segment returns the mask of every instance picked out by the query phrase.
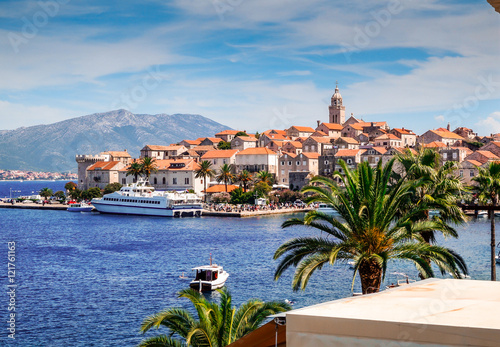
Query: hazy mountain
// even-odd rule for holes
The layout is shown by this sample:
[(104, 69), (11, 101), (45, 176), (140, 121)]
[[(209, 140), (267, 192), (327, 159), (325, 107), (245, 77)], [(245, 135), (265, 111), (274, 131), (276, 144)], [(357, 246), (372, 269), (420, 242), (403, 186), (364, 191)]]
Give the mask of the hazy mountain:
[(150, 115), (144, 114), (134, 114), (125, 110), (117, 110), (104, 113), (99, 113), (71, 119), (52, 124), (18, 128), (14, 130), (0, 130), (0, 169), (13, 169), (40, 171), (76, 171), (75, 154), (95, 154), (108, 150), (122, 150), (127, 149), (133, 157), (138, 157), (141, 149), (147, 144), (156, 145), (167, 145), (186, 139), (212, 136), (219, 131), (230, 128), (200, 115), (180, 114), (169, 115), (165, 114)]

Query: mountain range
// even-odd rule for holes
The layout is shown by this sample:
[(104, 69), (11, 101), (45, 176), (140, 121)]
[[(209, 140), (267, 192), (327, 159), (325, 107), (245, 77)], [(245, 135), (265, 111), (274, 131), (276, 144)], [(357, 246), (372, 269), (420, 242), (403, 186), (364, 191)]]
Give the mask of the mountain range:
[(9, 170), (22, 170), (64, 172), (76, 172), (77, 165), (75, 161), (75, 154), (97, 154), (104, 151), (113, 150), (122, 151), (126, 148), (133, 157), (139, 157), (140, 149), (147, 145), (167, 145), (178, 142), (184, 139), (195, 139), (199, 137), (209, 137), (220, 131), (230, 128), (200, 115), (184, 114), (158, 114), (154, 115), (142, 114), (134, 114), (126, 110), (121, 109), (113, 111), (74, 118), (51, 124), (23, 127), (13, 130), (0, 130), (0, 169)]

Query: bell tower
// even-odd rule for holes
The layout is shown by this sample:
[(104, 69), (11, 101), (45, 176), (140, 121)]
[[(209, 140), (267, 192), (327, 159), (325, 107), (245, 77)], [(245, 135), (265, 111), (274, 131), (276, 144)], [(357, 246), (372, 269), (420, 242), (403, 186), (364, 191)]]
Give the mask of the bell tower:
[(338, 82), (336, 82), (336, 86), (335, 91), (331, 99), (331, 104), (329, 107), (329, 123), (341, 124), (342, 125), (345, 121), (345, 106), (343, 106), (342, 100), (342, 96), (340, 95), (338, 86)]

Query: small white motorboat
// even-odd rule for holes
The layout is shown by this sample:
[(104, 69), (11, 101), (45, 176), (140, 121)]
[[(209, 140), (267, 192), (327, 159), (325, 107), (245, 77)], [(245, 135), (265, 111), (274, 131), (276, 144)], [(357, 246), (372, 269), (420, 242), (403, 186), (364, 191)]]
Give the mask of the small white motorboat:
[(222, 266), (216, 264), (212, 264), (212, 258), (210, 254), (210, 264), (193, 268), (196, 272), (195, 279), (190, 282), (190, 287), (201, 292), (204, 291), (210, 291), (221, 288), (223, 287), (229, 275), (226, 271), (224, 271)]
[(92, 205), (88, 204), (81, 202), (83, 203), (78, 203), (70, 204), (67, 209), (67, 211), (72, 212), (91, 212), (94, 208)]
[(316, 209), (316, 211), (325, 213), (330, 214), (338, 214), (338, 213), (334, 208), (333, 210), (332, 206), (324, 203), (320, 203)]

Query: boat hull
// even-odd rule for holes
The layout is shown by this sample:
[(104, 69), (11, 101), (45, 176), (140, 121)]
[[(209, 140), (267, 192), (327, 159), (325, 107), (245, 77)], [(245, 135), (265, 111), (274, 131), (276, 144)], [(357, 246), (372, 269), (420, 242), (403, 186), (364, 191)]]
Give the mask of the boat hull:
[(105, 203), (96, 201), (92, 203), (100, 213), (116, 214), (149, 216), (170, 217), (196, 216), (200, 216), (203, 208), (185, 206), (171, 209), (163, 207), (152, 207), (129, 205), (121, 205)]
[(190, 282), (190, 287), (198, 291), (211, 291), (222, 288), (224, 286), (228, 276), (224, 276), (220, 275), (222, 276), (217, 280), (211, 281), (195, 280)]

